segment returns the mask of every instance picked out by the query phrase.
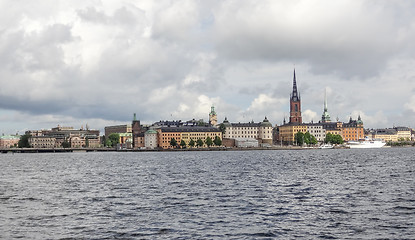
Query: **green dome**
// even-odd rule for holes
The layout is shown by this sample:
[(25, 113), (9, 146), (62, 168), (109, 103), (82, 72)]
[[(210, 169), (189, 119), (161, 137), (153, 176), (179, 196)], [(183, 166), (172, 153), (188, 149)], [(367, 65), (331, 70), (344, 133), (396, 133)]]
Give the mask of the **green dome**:
[(266, 116), (265, 119), (260, 124), (261, 127), (272, 127), (272, 125), (267, 118)]

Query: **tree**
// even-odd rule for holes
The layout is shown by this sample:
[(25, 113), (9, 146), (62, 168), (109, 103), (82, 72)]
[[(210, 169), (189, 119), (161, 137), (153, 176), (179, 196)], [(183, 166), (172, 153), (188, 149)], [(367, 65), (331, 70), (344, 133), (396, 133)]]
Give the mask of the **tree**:
[(23, 134), (20, 138), (20, 139), (18, 143), (18, 147), (21, 148), (30, 148), (29, 140), (30, 136), (31, 135), (26, 134), (24, 136)]
[(192, 138), (189, 142), (189, 146), (192, 147), (196, 146), (195, 145), (195, 142)]
[(311, 145), (309, 144), (313, 145), (317, 144), (317, 138), (316, 140), (315, 136), (312, 135), (308, 132), (307, 131), (304, 135), (304, 141), (307, 145)]
[(294, 139), (298, 146), (299, 144), (299, 146), (303, 145), (304, 141), (304, 133), (303, 133), (299, 131), (299, 133), (298, 131), (295, 135), (295, 139)]
[(175, 138), (171, 138), (170, 143), (170, 144), (174, 149), (177, 145), (177, 142)]
[(85, 140), (85, 147), (89, 147), (89, 139), (87, 137)]
[(66, 139), (63, 143), (62, 141), (62, 147), (65, 148), (69, 148), (71, 145), (70, 144)]
[(344, 142), (341, 136), (337, 134), (333, 134), (329, 133), (326, 135), (325, 142), (325, 143), (338, 144), (342, 144)]
[(183, 149), (184, 148), (186, 147), (186, 144), (184, 140), (181, 140), (180, 145)]
[(212, 139), (208, 136), (205, 140), (206, 145), (209, 147), (213, 145), (213, 143)]
[(110, 141), (110, 144), (107, 146), (110, 146), (115, 147), (119, 142), (120, 144), (120, 137), (118, 133), (111, 133), (108, 137), (108, 141)]
[(221, 137), (215, 136), (215, 138), (213, 142), (216, 146), (221, 146), (222, 144), (222, 140), (219, 138)]
[(202, 140), (200, 139), (198, 139), (197, 142), (197, 146), (202, 147), (204, 144)]

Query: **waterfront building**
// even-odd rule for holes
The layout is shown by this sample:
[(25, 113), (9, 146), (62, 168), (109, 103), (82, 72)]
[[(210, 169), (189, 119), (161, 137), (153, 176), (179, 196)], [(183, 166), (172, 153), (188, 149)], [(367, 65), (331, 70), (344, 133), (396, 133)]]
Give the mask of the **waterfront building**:
[(285, 124), (278, 127), (279, 137), (280, 144), (289, 145), (295, 144), (295, 134), (297, 134), (299, 132), (306, 133), (307, 131), (307, 125), (303, 124), (295, 123), (287, 123), (289, 124)]
[(217, 115), (214, 109), (214, 106), (211, 107), (211, 112), (209, 114), (209, 124), (213, 126), (216, 126), (217, 124)]
[(34, 137), (30, 137), (28, 140), (30, 147), (35, 148), (54, 148), (59, 146), (56, 146), (56, 139), (55, 137), (45, 136), (32, 136)]
[[(188, 147), (190, 141), (192, 140), (195, 142), (200, 139), (204, 142), (209, 137), (214, 140), (216, 136), (222, 139), (222, 133), (219, 129), (215, 127), (193, 126), (192, 127), (188, 126), (184, 126), (180, 127), (163, 127), (157, 128), (158, 138), (158, 146), (164, 149), (172, 149), (171, 141), (173, 137), (176, 141), (179, 148), (182, 139)], [(204, 144), (203, 147), (207, 147), (205, 143)]]
[(404, 127), (394, 127), (394, 128), (374, 129), (368, 131), (368, 137), (372, 138), (381, 139), (387, 142), (409, 141), (411, 141), (412, 137), (412, 131), (410, 128)]
[(223, 123), (225, 127), (225, 132), (223, 136), (226, 139), (254, 139), (258, 140), (260, 144), (272, 145), (273, 133), (273, 129), (272, 125), (266, 117), (262, 122), (256, 123), (253, 121), (246, 123), (230, 123), (225, 116)]
[(20, 141), (20, 136), (16, 135), (2, 135), (4, 136), (0, 136), (0, 148), (6, 148), (17, 147), (18, 145), (19, 139)]
[(157, 131), (150, 129), (145, 132), (145, 138), (144, 136), (145, 142), (145, 148), (148, 149), (153, 149), (157, 148)]
[(411, 141), (412, 138), (411, 129), (407, 127), (394, 127), (397, 133), (397, 136), (398, 140), (405, 141)]
[(306, 125), (307, 127), (307, 132), (308, 132), (313, 136), (314, 136), (319, 143), (324, 142), (324, 141), (326, 137), (326, 131), (321, 123), (307, 123), (303, 125)]
[(341, 135), (344, 141), (358, 141), (359, 139), (363, 139), (365, 136), (363, 125), (363, 120), (362, 122), (361, 118), (359, 114), (358, 119), (359, 120), (353, 120), (350, 116), (350, 119), (348, 123), (343, 123), (342, 126), (341, 131)]
[(301, 98), (299, 92), (298, 94), (296, 79), (296, 75), (295, 70), (294, 68), (293, 84), (293, 88), (292, 92), (290, 96), (290, 116), (289, 123), (294, 124), (292, 123), (300, 124), (302, 123), (301, 108)]
[(105, 138), (108, 139), (108, 136), (113, 133), (132, 133), (132, 125), (128, 124), (124, 124), (126, 125), (122, 125), (106, 126), (104, 129), (105, 134)]
[[(39, 134), (39, 131), (28, 131), (25, 133), (32, 136), (29, 139), (29, 145), (34, 148), (57, 148), (62, 147), (65, 141), (72, 147), (100, 147), (100, 134), (99, 130), (92, 130), (87, 127), (87, 129), (73, 129), (73, 127), (62, 127), (58, 125), (58, 126), (49, 130), (42, 130), (42, 134)], [(31, 135), (35, 132), (35, 136)]]
[(133, 149), (141, 148), (145, 146), (144, 141), (144, 135), (145, 131), (142, 127), (140, 123), (140, 120), (137, 120), (136, 115), (136, 113), (134, 113), (132, 124), (132, 145)]

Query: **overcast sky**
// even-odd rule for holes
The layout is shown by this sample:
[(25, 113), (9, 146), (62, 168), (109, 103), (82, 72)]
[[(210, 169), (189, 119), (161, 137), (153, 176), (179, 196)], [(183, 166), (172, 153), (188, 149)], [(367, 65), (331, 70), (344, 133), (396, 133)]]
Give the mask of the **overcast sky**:
[(324, 89), (327, 89), (328, 109), (332, 118), (345, 121), (360, 114), (366, 128), (377, 128), (399, 126), (415, 127), (415, 1), (290, 0), (285, 1), (229, 0), (190, 1), (182, 0), (158, 1), (41, 0), (0, 0), (0, 134), (23, 134), (25, 130), (49, 129), (58, 125), (80, 127), (88, 124), (90, 128), (101, 129), (109, 125), (130, 123), (134, 112), (144, 125), (161, 120), (185, 120), (202, 118), (207, 121), (211, 105), (215, 105), (219, 123), (226, 117), (232, 122), (262, 121), (266, 115), (273, 124), (281, 124), (285, 115), (289, 117), (289, 96), (292, 89), (293, 68), (296, 68), (297, 82), (302, 100), (303, 121), (320, 121), (324, 102)]

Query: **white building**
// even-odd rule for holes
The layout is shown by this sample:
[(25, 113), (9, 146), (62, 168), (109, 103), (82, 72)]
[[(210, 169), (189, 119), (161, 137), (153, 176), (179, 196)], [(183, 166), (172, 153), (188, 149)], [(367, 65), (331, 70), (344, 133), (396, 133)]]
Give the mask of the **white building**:
[(144, 135), (145, 143), (145, 148), (148, 149), (153, 149), (157, 147), (157, 131), (150, 129), (151, 130), (147, 130)]
[(258, 123), (251, 122), (245, 123), (230, 123), (226, 117), (222, 124), (225, 126), (225, 132), (223, 137), (230, 139), (256, 139), (261, 144), (267, 144), (271, 145), (273, 136), (273, 128), (271, 124), (266, 117), (263, 121)]
[(326, 137), (326, 130), (324, 129), (322, 124), (316, 123), (308, 123), (304, 124), (307, 126), (307, 132), (308, 132), (313, 136), (315, 137), (318, 142), (324, 142), (324, 141)]

